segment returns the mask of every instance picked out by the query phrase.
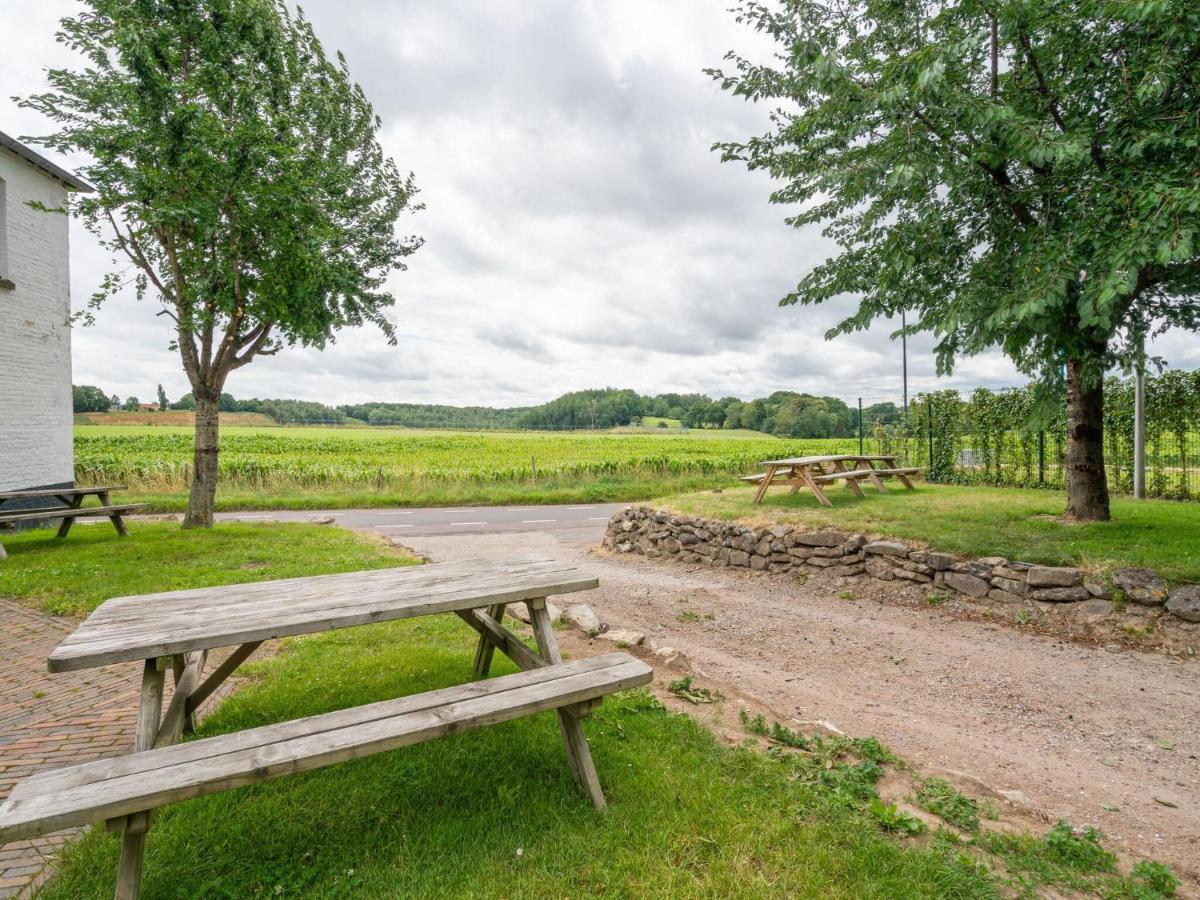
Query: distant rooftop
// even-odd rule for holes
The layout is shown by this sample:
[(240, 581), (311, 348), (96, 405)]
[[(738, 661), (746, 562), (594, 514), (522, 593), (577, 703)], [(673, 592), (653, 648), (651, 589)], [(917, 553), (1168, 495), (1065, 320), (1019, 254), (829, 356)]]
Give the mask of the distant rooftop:
[(0, 146), (8, 149), (72, 189), (87, 193), (94, 192), (94, 187), (74, 174), (57, 165), (14, 138), (0, 131)]

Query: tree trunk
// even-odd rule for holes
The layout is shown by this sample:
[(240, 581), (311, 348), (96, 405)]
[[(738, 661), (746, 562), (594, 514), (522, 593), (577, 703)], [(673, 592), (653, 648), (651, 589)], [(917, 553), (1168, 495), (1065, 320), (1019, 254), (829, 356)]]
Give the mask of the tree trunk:
[(196, 391), (193, 479), (191, 484), (188, 505), (183, 524), (184, 528), (211, 528), (213, 524), (218, 463), (219, 422), (218, 415), (218, 396), (203, 396)]
[(1103, 452), (1103, 382), (1098, 380), (1093, 384), (1086, 384), (1081, 376), (1083, 363), (1071, 359), (1067, 363), (1067, 440), (1065, 477), (1067, 492), (1067, 517), (1088, 521), (1108, 521), (1111, 517)]

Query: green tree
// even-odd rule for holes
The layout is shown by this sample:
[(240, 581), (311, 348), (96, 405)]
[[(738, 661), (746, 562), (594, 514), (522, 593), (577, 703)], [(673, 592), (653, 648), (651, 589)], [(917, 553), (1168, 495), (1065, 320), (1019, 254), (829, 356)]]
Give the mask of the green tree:
[(136, 412), (140, 410), (140, 400), (135, 396), (129, 396), (122, 405), (122, 410)]
[(111, 401), (104, 391), (97, 387), (88, 385), (73, 385), (73, 411), (77, 413), (108, 411), (111, 407)]
[(162, 384), (160, 383), (157, 387), (157, 399), (160, 411), (166, 411), (169, 406), (169, 400)]
[(1082, 520), (1110, 517), (1102, 440), (1103, 375), (1112, 366), (1131, 363), (1141, 336), (1170, 327), (1198, 328), (1200, 283), (1198, 147), (1200, 143), (1200, 5), (1186, 0), (1084, 0), (1072, 4), (1043, 0), (848, 2), (831, 5), (811, 0), (784, 0), (776, 6), (743, 0), (737, 19), (774, 39), (780, 52), (766, 64), (729, 53), (730, 70), (709, 70), (727, 91), (774, 107), (768, 132), (744, 141), (718, 144), (722, 157), (765, 171), (782, 182), (770, 200), (796, 208), (788, 222), (798, 228), (821, 224), (840, 251), (804, 275), (782, 304), (818, 304), (846, 293), (860, 297), (857, 311), (829, 331), (828, 337), (866, 328), (874, 319), (908, 311), (908, 331), (934, 333), (940, 372), (949, 372), (957, 356), (1000, 346), (1021, 371), (1056, 389), (1065, 374), (1068, 410), (1067, 514)]
[[(212, 526), (218, 459), (218, 403), (228, 375), (257, 358), (295, 344), (322, 347), (339, 328), (373, 323), (395, 344), (394, 330), (383, 311), (394, 302), (384, 282), (422, 242), (417, 237), (396, 237), (394, 224), (411, 203), (417, 188), (383, 153), (376, 137), (380, 122), (341, 57), (328, 59), (309, 22), (276, 0), (86, 0), (77, 16), (62, 20), (57, 39), (86, 57), (86, 68), (50, 70), (51, 91), (22, 101), (57, 122), (60, 131), (41, 142), (60, 151), (82, 152), (92, 160), (81, 169), (98, 191), (79, 200), (77, 209), (85, 224), (136, 271), (137, 296), (152, 292), (174, 324), (174, 341), (193, 391), (196, 409), (194, 473), (184, 527)], [(115, 266), (89, 304), (92, 311), (122, 287), (127, 276)]]

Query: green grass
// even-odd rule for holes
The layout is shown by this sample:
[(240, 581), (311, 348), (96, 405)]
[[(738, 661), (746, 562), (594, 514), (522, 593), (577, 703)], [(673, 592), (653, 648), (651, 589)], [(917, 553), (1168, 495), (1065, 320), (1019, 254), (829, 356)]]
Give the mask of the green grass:
[(980, 821), (977, 802), (959, 792), (943, 779), (931, 776), (920, 783), (915, 798), (920, 807), (939, 816), (946, 822), (964, 832), (973, 833), (979, 831)]
[[(627, 897), (991, 898), (1009, 894), (1011, 877), (989, 870), (996, 858), (1022, 868), (1022, 884), (1050, 884), (1065, 878), (1113, 896), (1163, 896), (1135, 891), (1147, 885), (1170, 886), (1173, 877), (1164, 867), (1143, 868), (1139, 881), (1115, 874), (1105, 855), (1094, 879), (1075, 845), (1035, 838), (985, 851), (981, 844), (913, 840), (896, 815), (879, 816), (875, 784), (893, 757), (874, 740), (804, 738), (779, 726), (766, 733), (780, 746), (806, 747), (803, 753), (726, 747), (693, 718), (668, 712), (646, 691), (613, 696), (588, 720), (587, 730), (611, 809), (598, 815), (571, 782), (553, 715), (546, 714), (167, 807), (157, 813), (148, 841), (144, 897)], [(169, 524), (143, 524), (124, 542), (97, 528), (80, 529), (74, 544), (46, 540), (47, 534), (19, 535), (1, 571), (3, 594), (42, 604), (57, 596), (85, 609), (101, 596), (246, 579), (391, 565), (404, 561), (378, 541), (338, 529), (299, 525), (233, 525), (186, 533)], [(445, 616), (361, 627), (288, 640), (279, 654), (246, 667), (250, 680), (202, 725), (200, 738), (469, 681), (475, 636), (452, 617)], [(38, 892), (44, 898), (111, 897), (120, 838), (96, 826), (62, 852), (57, 876)], [(498, 656), (495, 675), (513, 670)]]
[[(544, 478), (535, 483), (482, 484), (469, 481), (440, 483), (426, 482), (407, 487), (359, 488), (289, 486), (285, 484), (253, 488), (233, 484), (219, 486), (215, 505), (218, 511), (251, 510), (303, 510), (450, 506), (527, 505), (578, 503), (629, 502), (652, 499), (667, 490), (683, 492), (698, 491), (729, 483), (726, 475), (655, 476), (650, 474), (627, 477)], [(159, 491), (136, 488), (119, 495), (120, 502), (145, 503), (150, 513), (171, 513), (185, 511), (189, 494), (181, 488)]]
[(832, 508), (821, 507), (807, 491), (792, 496), (782, 489), (770, 490), (761, 506), (752, 505), (753, 488), (729, 488), (720, 493), (696, 492), (660, 498), (653, 503), (689, 514), (758, 524), (785, 523), (814, 528), (830, 527), (923, 542), (938, 550), (974, 557), (997, 555), (1019, 560), (1056, 565), (1079, 565), (1101, 571), (1128, 565), (1146, 566), (1175, 581), (1200, 581), (1200, 504), (1172, 501), (1113, 498), (1111, 523), (1063, 523), (1064, 494), (1033, 490), (919, 484), (915, 493), (896, 487), (882, 495), (866, 485), (862, 499), (841, 487), (829, 491)]
[(85, 615), (108, 597), (401, 565), (412, 561), (408, 555), (376, 539), (335, 527), (304, 524), (221, 524), (211, 530), (183, 531), (176, 522), (131, 522), (129, 537), (120, 539), (106, 521), (101, 524), (74, 527), (66, 539), (58, 540), (51, 529), (39, 529), (1, 535), (10, 558), (0, 563), (0, 597), (16, 597), (54, 614)]
[[(144, 896), (465, 897), (678, 897), (683, 896), (996, 897), (993, 880), (976, 865), (951, 853), (927, 851), (886, 836), (854, 810), (837, 806), (817, 787), (792, 784), (790, 770), (752, 751), (722, 749), (704, 728), (686, 716), (667, 714), (647, 693), (611, 698), (588, 722), (589, 738), (612, 807), (598, 815), (572, 785), (552, 715), (545, 714), (295, 777), (175, 805), (158, 813), (148, 841)], [(461, 625), (444, 618), (375, 626), (289, 642), (286, 654), (255, 667), (261, 680), (228, 701), (201, 729), (206, 736), (462, 682), (469, 674), (472, 644)], [(97, 828), (63, 854), (63, 870), (43, 895), (54, 899), (110, 896), (119, 840)]]

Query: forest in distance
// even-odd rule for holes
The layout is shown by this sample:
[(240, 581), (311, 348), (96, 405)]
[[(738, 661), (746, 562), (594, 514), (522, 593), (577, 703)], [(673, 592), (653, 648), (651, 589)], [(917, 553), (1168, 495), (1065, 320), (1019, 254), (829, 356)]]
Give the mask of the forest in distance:
[[(537, 406), (504, 408), (434, 404), (376, 402), (336, 405), (292, 399), (238, 399), (228, 393), (221, 394), (220, 410), (224, 412), (262, 413), (281, 424), (332, 424), (481, 430), (502, 429), (559, 431), (608, 429), (645, 423), (660, 428), (676, 427), (755, 431), (787, 438), (827, 438), (856, 436), (859, 429), (859, 409), (837, 398), (780, 390), (766, 397), (747, 400), (731, 397), (715, 399), (703, 394), (666, 393), (646, 396), (629, 389), (606, 388), (571, 392)], [(138, 408), (136, 397), (122, 403), (96, 386), (76, 386), (75, 413)], [(862, 415), (866, 429), (899, 421), (902, 412), (897, 404), (885, 401), (864, 407)], [(190, 394), (162, 405), (170, 410), (192, 410), (195, 405)]]

